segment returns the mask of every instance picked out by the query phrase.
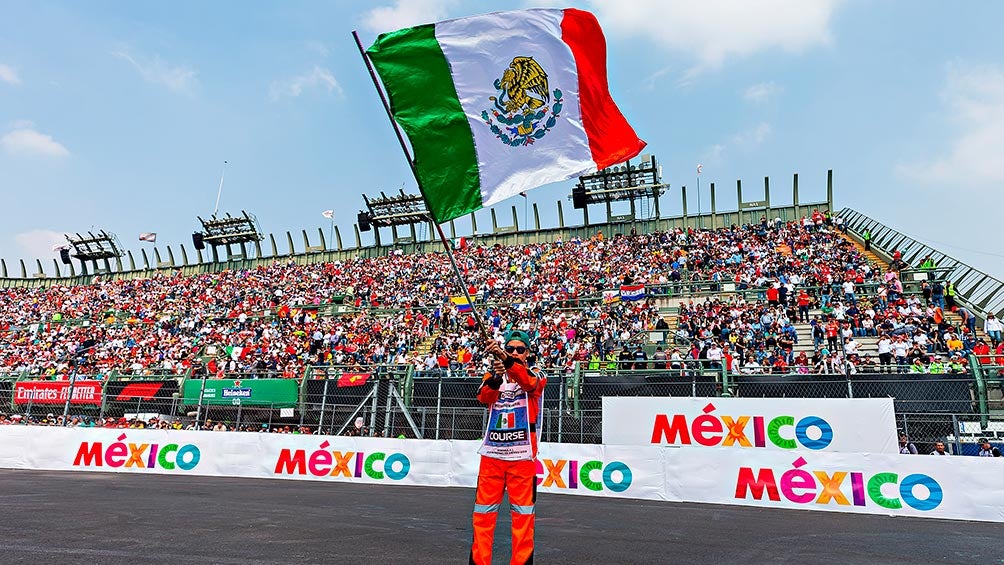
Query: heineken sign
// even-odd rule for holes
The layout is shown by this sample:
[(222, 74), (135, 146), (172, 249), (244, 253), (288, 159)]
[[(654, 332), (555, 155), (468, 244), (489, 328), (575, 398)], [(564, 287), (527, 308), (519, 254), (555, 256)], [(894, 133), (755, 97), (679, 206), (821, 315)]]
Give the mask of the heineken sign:
[(207, 379), (203, 387), (202, 379), (186, 379), (183, 386), (183, 404), (188, 405), (197, 405), (201, 396), (202, 404), (217, 405), (239, 405), (259, 407), (284, 408), (295, 407), (299, 400), (299, 387), (297, 381), (288, 379)]

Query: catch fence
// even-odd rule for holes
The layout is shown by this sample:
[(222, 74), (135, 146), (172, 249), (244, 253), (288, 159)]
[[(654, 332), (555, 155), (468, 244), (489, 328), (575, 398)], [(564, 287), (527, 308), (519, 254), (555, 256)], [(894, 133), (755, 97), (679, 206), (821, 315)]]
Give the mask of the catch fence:
[[(98, 401), (91, 398), (85, 402), (17, 401), (14, 380), (0, 380), (0, 400), (11, 412), (36, 422), (66, 415), (87, 421), (105, 418), (149, 421), (153, 417), (187, 428), (310, 433), (439, 439), (480, 439), (487, 425), (487, 409), (476, 399), (480, 378), (445, 371), (415, 372), (412, 367), (385, 365), (362, 372), (358, 368), (336, 367), (312, 370), (305, 379), (226, 379), (170, 378), (117, 379), (103, 382)], [(655, 369), (652, 361), (614, 363), (603, 367), (580, 365), (567, 372), (548, 375), (537, 433), (541, 440), (551, 442), (598, 443), (602, 441), (602, 398), (622, 396), (663, 397), (814, 398), (893, 398), (898, 428), (922, 449), (929, 449), (935, 441), (945, 441), (957, 452), (981, 437), (1004, 440), (1004, 419), (998, 410), (988, 410), (988, 392), (1000, 386), (996, 366), (972, 374), (950, 375), (873, 373), (849, 375), (787, 374), (734, 374), (709, 365), (688, 363), (677, 369)]]

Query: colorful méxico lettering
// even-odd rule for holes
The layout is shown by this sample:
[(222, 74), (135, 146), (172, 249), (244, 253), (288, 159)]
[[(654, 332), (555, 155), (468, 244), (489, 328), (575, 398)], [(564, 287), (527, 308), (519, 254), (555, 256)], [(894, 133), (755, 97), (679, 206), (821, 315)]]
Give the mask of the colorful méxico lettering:
[(108, 466), (114, 468), (128, 468), (132, 467), (149, 469), (160, 468), (167, 470), (179, 469), (185, 471), (190, 471), (198, 465), (201, 455), (199, 448), (193, 444), (180, 445), (173, 443), (164, 445), (125, 443), (128, 434), (118, 435), (117, 442), (109, 444), (106, 449), (101, 442), (82, 442), (77, 451), (73, 462), (73, 466), (94, 467)]
[[(796, 422), (794, 417), (789, 415), (777, 416), (767, 421), (765, 416), (720, 416), (711, 414), (716, 407), (710, 402), (703, 410), (704, 414), (697, 416), (688, 424), (686, 414), (674, 414), (671, 420), (667, 414), (656, 414), (651, 440), (652, 444), (671, 444), (690, 445), (694, 443), (709, 447), (715, 446), (766, 447), (768, 441), (783, 449), (794, 449), (799, 445), (812, 450), (824, 450), (833, 440), (834, 434), (832, 426), (824, 419), (818, 416), (806, 416)], [(794, 437), (784, 437), (781, 429), (794, 427)], [(813, 439), (808, 433), (813, 429), (817, 431), (819, 438)], [(752, 439), (747, 433), (747, 428), (752, 422)]]
[[(341, 476), (358, 479), (364, 475), (375, 480), (382, 480), (386, 477), (392, 480), (400, 480), (406, 477), (410, 471), (411, 463), (407, 456), (402, 453), (393, 453), (375, 452), (367, 455), (363, 452), (354, 452), (328, 451), (329, 442), (325, 441), (308, 456), (303, 449), (296, 450), (282, 449), (276, 463), (274, 470), (274, 474), (299, 475), (309, 474), (317, 477), (328, 476)], [(381, 470), (375, 467), (376, 463), (382, 461)]]
[[(939, 507), (944, 497), (942, 486), (930, 476), (918, 473), (908, 475), (900, 479), (898, 474), (890, 472), (877, 473), (868, 478), (862, 472), (836, 471), (831, 474), (820, 470), (810, 472), (802, 469), (807, 463), (804, 458), (800, 457), (793, 462), (793, 468), (780, 473), (780, 481), (776, 480), (775, 470), (768, 468), (759, 468), (755, 473), (751, 467), (741, 467), (738, 472), (735, 494), (735, 499), (748, 499), (763, 500), (765, 493), (769, 501), (780, 502), (782, 494), (786, 500), (798, 504), (835, 504), (845, 506), (867, 506), (869, 502), (887, 509), (901, 509), (904, 504), (919, 511), (929, 511)], [(883, 494), (882, 487), (888, 484), (897, 485), (899, 497), (888, 497)], [(916, 486), (924, 486), (928, 493), (918, 496)]]
[[(565, 489), (577, 489), (580, 484), (587, 489), (598, 492), (604, 489), (619, 493), (627, 490), (631, 485), (633, 478), (631, 469), (624, 463), (619, 461), (613, 461), (605, 464), (597, 459), (581, 463), (576, 460), (563, 460), (537, 459), (537, 486)], [(591, 474), (596, 471), (602, 471), (600, 480), (593, 479)]]

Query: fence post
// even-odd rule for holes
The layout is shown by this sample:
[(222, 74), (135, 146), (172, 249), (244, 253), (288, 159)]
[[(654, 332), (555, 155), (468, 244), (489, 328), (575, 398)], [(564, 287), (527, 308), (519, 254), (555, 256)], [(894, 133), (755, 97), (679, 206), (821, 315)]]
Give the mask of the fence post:
[(440, 436), (441, 409), (442, 407), (442, 375), (437, 375), (437, 391), (436, 410), (435, 427), (436, 429), (435, 434), (435, 439), (439, 440)]
[(325, 377), (325, 381), (322, 394), (322, 400), (320, 413), (318, 425), (317, 429), (319, 433), (323, 430), (323, 422), (326, 405), (326, 400), (330, 381), (326, 373)]
[(391, 432), (388, 431), (391, 425), (392, 396), (391, 391), (396, 385), (395, 381), (388, 375), (387, 384), (388, 382), (388, 391), (386, 400), (384, 422), (383, 437), (391, 437)]
[(579, 399), (579, 392), (581, 385), (581, 378), (580, 365), (579, 363), (575, 363), (571, 388), (574, 413), (581, 418), (581, 415)]
[(956, 415), (952, 414), (951, 416), (952, 418), (954, 437), (954, 454), (958, 455), (961, 454), (961, 447), (960, 434), (961, 432), (959, 422)]
[(380, 380), (379, 377), (374, 380), (374, 387), (371, 408), (369, 435), (370, 437), (374, 437), (378, 405), (378, 396), (380, 385)]
[(983, 377), (982, 370), (979, 365), (979, 361), (975, 355), (970, 354), (969, 359), (974, 378), (976, 385), (976, 391), (979, 408), (981, 426), (984, 430), (987, 427), (989, 420), (988, 400), (986, 383)]
[(205, 388), (208, 375), (203, 375), (200, 388), (199, 397), (197, 406), (196, 421), (195, 421), (197, 429), (199, 427), (201, 419)]
[(74, 361), (74, 367), (71, 373), (68, 394), (64, 407), (63, 418), (63, 425), (65, 428), (68, 424), (68, 413), (75, 387), (76, 373), (76, 366)]
[(102, 389), (102, 395), (101, 404), (99, 410), (99, 420), (104, 418), (105, 413), (106, 409), (107, 396), (105, 392), (105, 388), (112, 378), (116, 375), (116, 371), (110, 371), (108, 375), (105, 380), (105, 385)]
[[(728, 363), (723, 359), (721, 366), (721, 374), (722, 390), (721, 397), (732, 397), (728, 375)], [(695, 378), (696, 381), (696, 375)]]
[(568, 375), (561, 375), (559, 383), (560, 392), (559, 396), (558, 413), (558, 421), (557, 442), (562, 443), (563, 422), (564, 416), (564, 398), (566, 393), (565, 380)]

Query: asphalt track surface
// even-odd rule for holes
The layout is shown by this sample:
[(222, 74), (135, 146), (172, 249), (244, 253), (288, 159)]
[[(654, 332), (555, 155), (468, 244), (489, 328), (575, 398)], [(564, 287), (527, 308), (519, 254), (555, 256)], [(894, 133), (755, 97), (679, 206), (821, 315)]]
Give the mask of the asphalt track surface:
[[(471, 489), (387, 486), (279, 480), (0, 470), (0, 563), (120, 564), (155, 563), (285, 564), (290, 563), (466, 563), (470, 539)], [(541, 494), (537, 501), (536, 562), (581, 564), (672, 563), (832, 563), (837, 564), (916, 563), (1004, 563), (1004, 528), (999, 524), (885, 517)], [(509, 562), (508, 513), (504, 505), (495, 545), (495, 563)]]

